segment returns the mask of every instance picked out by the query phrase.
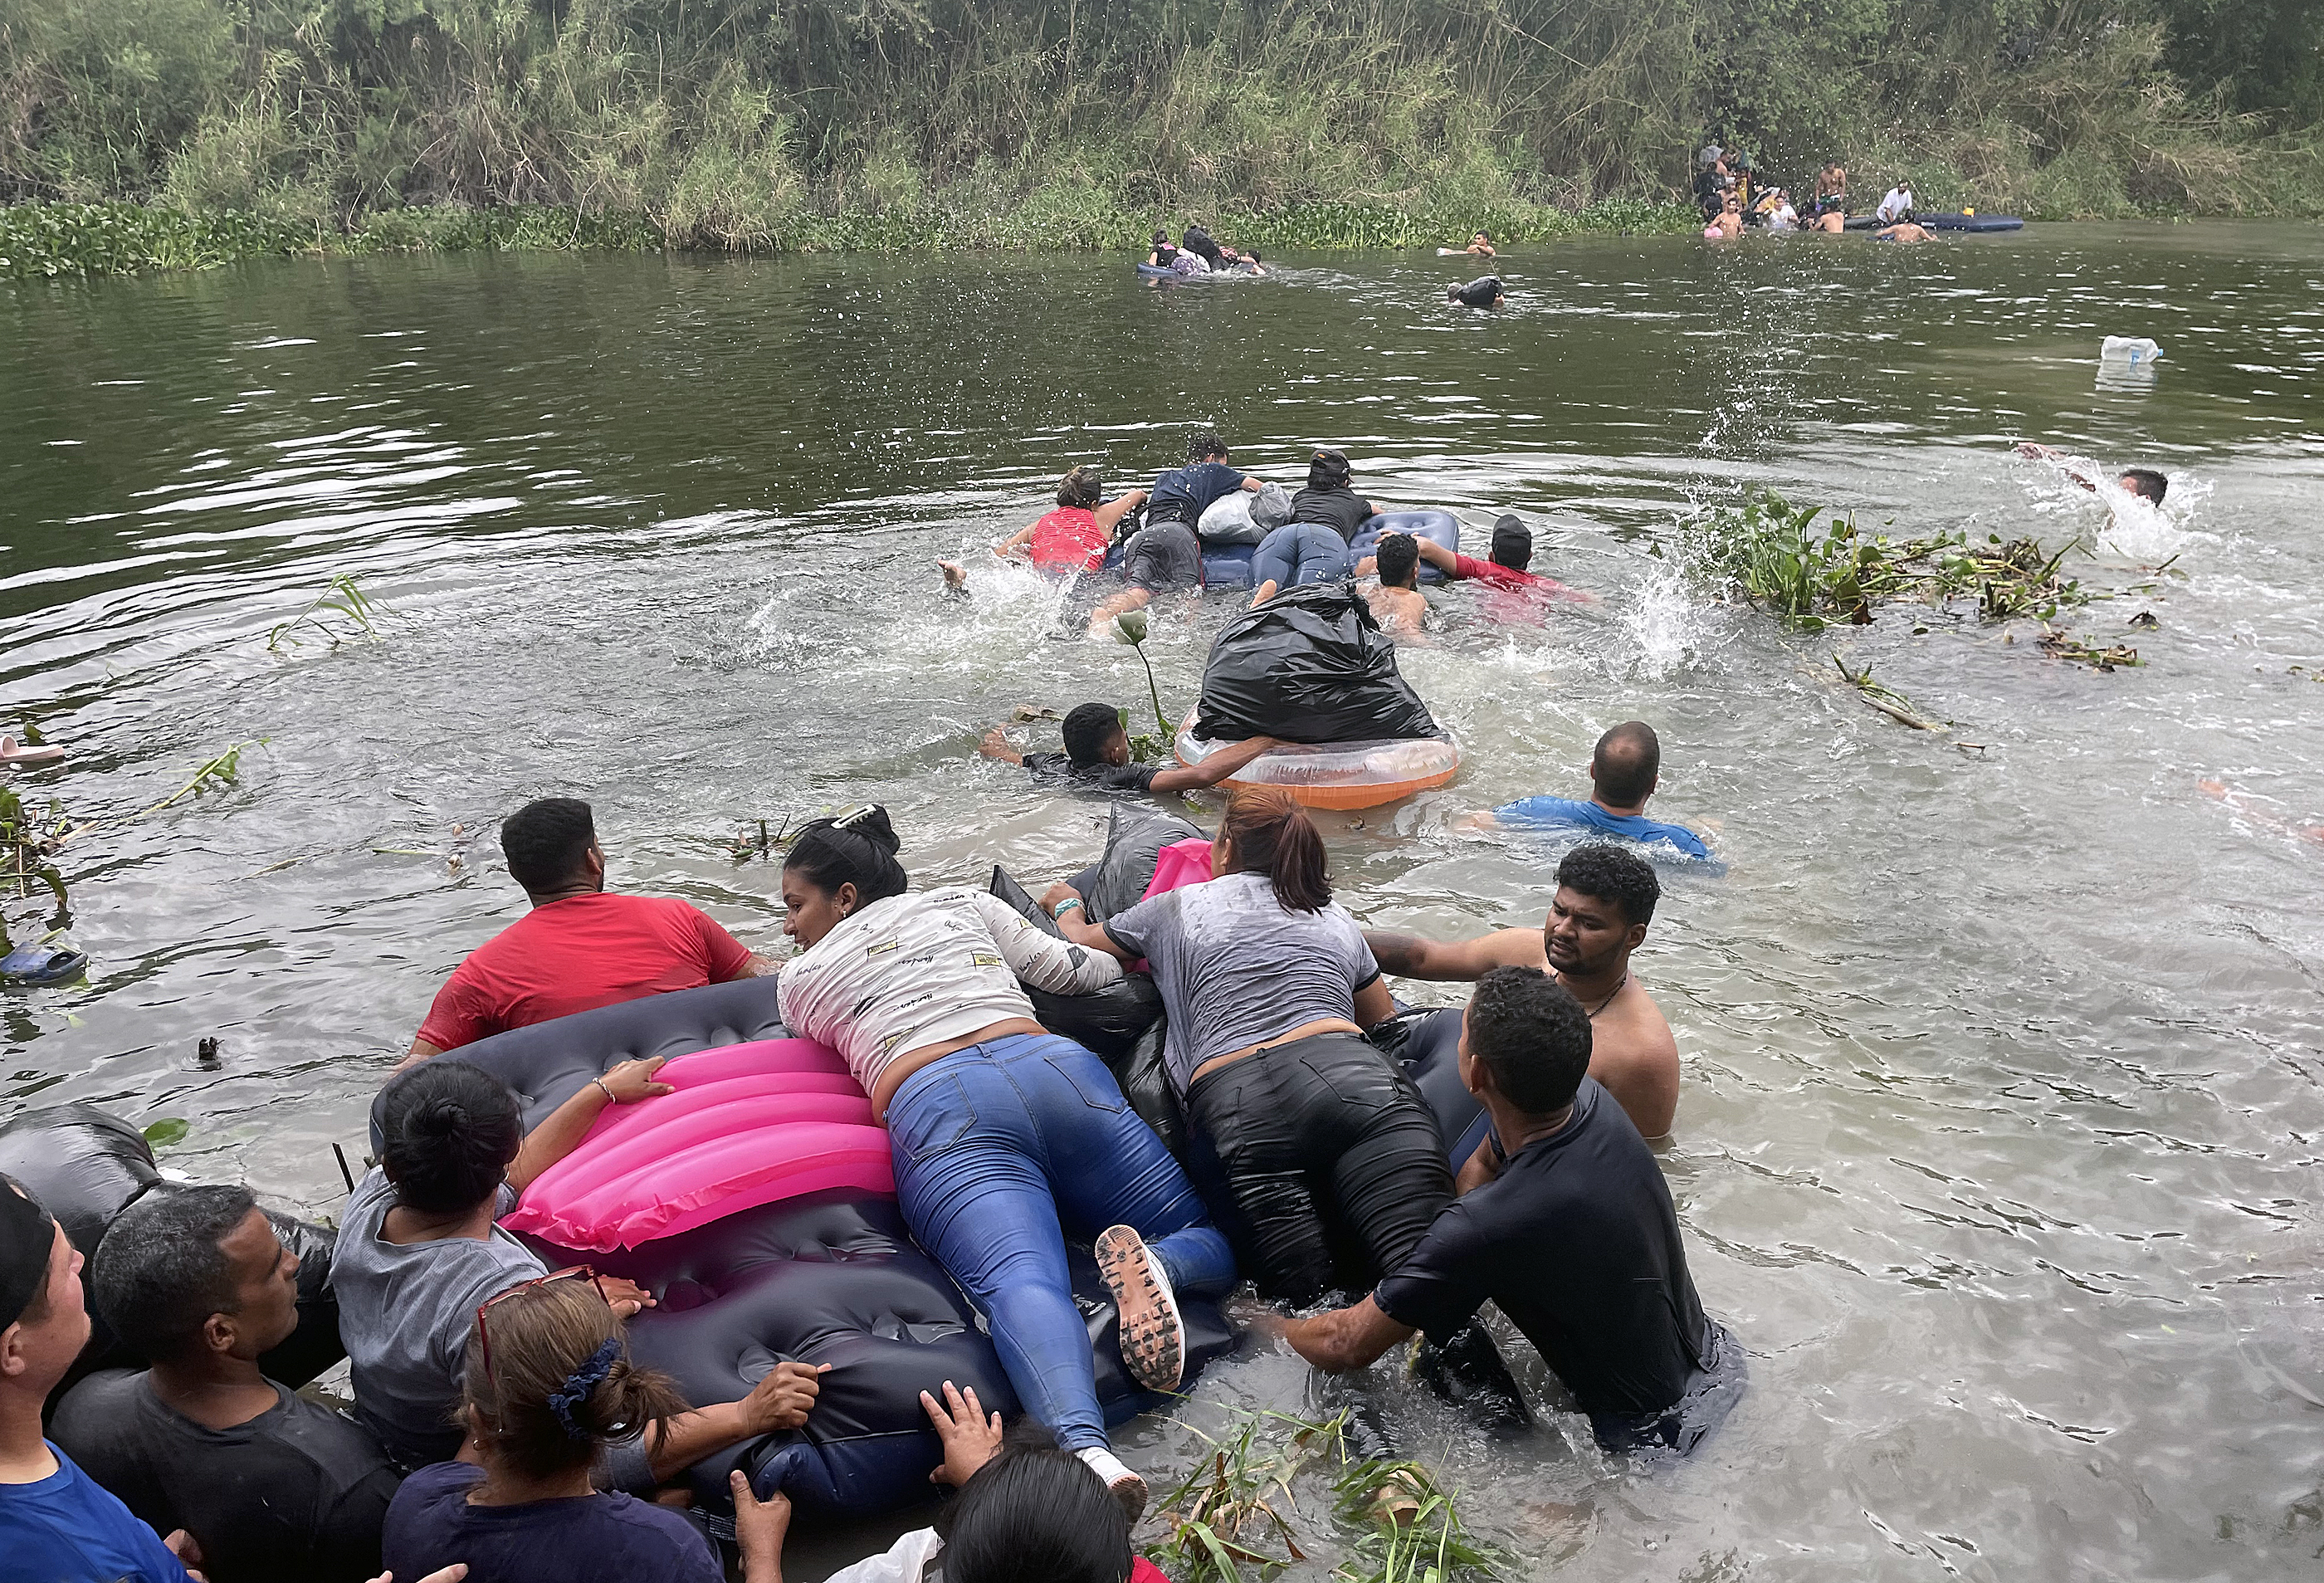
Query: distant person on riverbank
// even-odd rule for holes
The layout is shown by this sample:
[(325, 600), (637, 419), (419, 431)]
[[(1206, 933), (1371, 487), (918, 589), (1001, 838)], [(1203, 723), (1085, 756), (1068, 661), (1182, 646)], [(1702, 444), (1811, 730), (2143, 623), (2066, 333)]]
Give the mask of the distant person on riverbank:
[(1645, 806), (1659, 784), (1659, 743), (1652, 727), (1634, 719), (1613, 727), (1599, 738), (1588, 767), (1593, 792), (1588, 801), (1539, 795), (1520, 800), (1473, 817), (1480, 826), (1535, 829), (1564, 828), (1604, 832), (1643, 843), (1663, 843), (1691, 857), (1710, 857), (1710, 849), (1696, 834), (1683, 827), (1645, 818)]
[(569, 798), (547, 798), (531, 802), (503, 822), (500, 839), (511, 875), (525, 890), (531, 911), (469, 954), (438, 992), (409, 1051), (408, 1064), (508, 1030), (654, 994), (758, 976), (767, 966), (714, 921), (684, 901), (606, 893), (604, 859), (588, 803)]
[[(1056, 492), (1056, 509), (992, 547), (997, 559), (1028, 559), (1037, 570), (1057, 575), (1096, 570), (1102, 563), (1118, 523), (1148, 497), (1146, 489), (1134, 489), (1112, 501), (1102, 502), (1102, 483), (1096, 468), (1084, 465), (1070, 469)], [(947, 589), (957, 590), (965, 587), (966, 570), (961, 562), (939, 559), (936, 563), (944, 574)]]
[(1848, 209), (1848, 171), (1839, 162), (1828, 160), (1819, 174), (1809, 214), (1815, 228), (1829, 232), (1844, 231)]
[[(1532, 534), (1518, 516), (1506, 513), (1493, 524), (1489, 560), (1481, 560), (1458, 552), (1426, 538), (1415, 537), (1418, 557), (1455, 580), (1474, 580), (1501, 593), (1519, 596), (1514, 603), (1505, 597), (1489, 603), (1487, 611), (1499, 620), (1537, 616), (1549, 600), (1560, 599), (1586, 602), (1593, 597), (1528, 569), (1533, 552)], [(1356, 576), (1370, 575), (1376, 569), (1371, 557), (1356, 563)]]
[(106, 1369), (79, 1381), (58, 1405), (51, 1431), (56, 1444), (159, 1533), (183, 1529), (198, 1543), (201, 1567), (216, 1583), (309, 1583), (309, 1579), (365, 1579), (379, 1571), (380, 1530), (400, 1477), (376, 1442), (355, 1423), (263, 1376), (257, 1360), (297, 1329), (299, 1265), (246, 1188), (210, 1185), (145, 1196), (107, 1227), (88, 1285), (94, 1307), (144, 1370)]
[(1799, 218), (1784, 190), (1778, 188), (1770, 190), (1757, 203), (1757, 211), (1760, 222), (1771, 232), (1784, 232), (1798, 228)]
[(1093, 612), (1086, 629), (1091, 638), (1102, 635), (1117, 615), (1147, 606), (1157, 593), (1200, 590), (1204, 581), (1201, 545), (1195, 530), (1204, 510), (1217, 500), (1240, 489), (1257, 494), (1263, 482), (1227, 466), (1228, 448), (1214, 430), (1196, 430), (1188, 440), (1186, 465), (1158, 475), (1148, 498), (1146, 524), (1128, 541), (1121, 567), (1128, 588), (1101, 602)]
[(1916, 204), (1907, 177), (1900, 172), (1894, 186), (1880, 200), (1876, 211), (1877, 218), (1885, 225), (1893, 225), (1901, 220), (1908, 220)]
[(1589, 1075), (1612, 1093), (1642, 1136), (1659, 1137), (1671, 1131), (1680, 1092), (1680, 1062), (1670, 1026), (1630, 965), (1633, 953), (1643, 944), (1661, 891), (1654, 866), (1635, 852), (1608, 843), (1575, 847), (1560, 863), (1549, 916), (1541, 929), (1508, 928), (1461, 942), (1437, 942), (1397, 931), (1366, 930), (1363, 937), (1384, 974), (1434, 981), (1474, 981), (1499, 966), (1545, 968), (1581, 1003), (1594, 1028)]
[(1355, 1305), (1272, 1325), (1305, 1360), (1331, 1373), (1362, 1368), (1418, 1332), (1443, 1346), (1490, 1300), (1536, 1348), (1609, 1453), (1665, 1448), (1688, 1453), (1726, 1416), (1744, 1387), (1743, 1356), (1733, 1337), (1704, 1313), (1691, 1274), (1669, 1186), (1638, 1130), (1590, 1072), (1595, 1063), (1592, 1021), (1573, 995), (1536, 967), (1499, 967), (1483, 974), (1463, 1017), (1458, 1074), (1489, 1115), (1491, 1127), (1459, 1174), (1459, 1197), (1437, 1215), (1417, 1248)]
[(1194, 766), (1142, 764), (1132, 762), (1130, 745), (1120, 711), (1112, 705), (1089, 701), (1068, 712), (1061, 727), (1063, 752), (1024, 754), (1010, 745), (1003, 728), (996, 727), (982, 737), (978, 750), (983, 757), (1024, 767), (1035, 782), (1108, 792), (1174, 793), (1214, 786), (1277, 744), (1272, 737), (1256, 736), (1222, 746)]
[[(2058, 449), (2033, 442), (2024, 442), (2015, 447), (2018, 455), (2052, 464), (2067, 477), (2087, 491), (2099, 492), (2098, 479), (2087, 467)], [(2125, 468), (2114, 481), (2119, 488), (2159, 508), (2168, 491), (2168, 477), (2157, 470), (2142, 467)]]
[(1731, 239), (1740, 235), (1743, 227), (1742, 206), (1738, 197), (1730, 190), (1723, 199), (1720, 213), (1704, 227), (1703, 236), (1706, 239)]

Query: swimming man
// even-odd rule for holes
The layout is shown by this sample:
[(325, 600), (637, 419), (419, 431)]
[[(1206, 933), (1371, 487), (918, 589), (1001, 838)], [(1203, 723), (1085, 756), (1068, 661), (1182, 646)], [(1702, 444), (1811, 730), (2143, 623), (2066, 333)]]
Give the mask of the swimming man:
[(1023, 754), (1013, 746), (1001, 727), (986, 733), (978, 750), (985, 757), (1025, 767), (1036, 782), (1056, 782), (1107, 792), (1171, 793), (1214, 786), (1277, 744), (1272, 737), (1256, 736), (1222, 746), (1197, 765), (1160, 767), (1132, 763), (1129, 737), (1115, 707), (1093, 701), (1073, 708), (1062, 724), (1063, 753)]
[(1710, 857), (1710, 849), (1695, 833), (1682, 826), (1645, 818), (1644, 806), (1658, 786), (1659, 744), (1652, 727), (1633, 719), (1611, 727), (1598, 739), (1588, 768), (1593, 792), (1588, 801), (1541, 795), (1518, 800), (1472, 818), (1477, 826), (1530, 829), (1554, 827), (1578, 828), (1621, 836), (1636, 841), (1665, 843), (1690, 857)]

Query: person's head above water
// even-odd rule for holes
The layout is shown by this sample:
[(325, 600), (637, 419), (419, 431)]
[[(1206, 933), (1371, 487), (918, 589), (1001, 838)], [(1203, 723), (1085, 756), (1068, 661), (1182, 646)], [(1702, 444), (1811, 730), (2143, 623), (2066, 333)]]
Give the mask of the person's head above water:
[(2146, 468), (2128, 468), (2119, 476), (2119, 486), (2127, 492), (2139, 495), (2152, 504), (2159, 505), (2164, 499), (2168, 486), (2168, 478), (2161, 471)]
[(124, 1343), (158, 1366), (198, 1366), (215, 1356), (254, 1364), (259, 1356), (287, 1340), (298, 1327), (298, 1258), (286, 1249), (251, 1193), (242, 1187), (211, 1185), (145, 1197), (122, 1214), (107, 1230), (89, 1282), (93, 1305)]
[(551, 897), (604, 888), (604, 856), (596, 838), (590, 804), (574, 798), (552, 797), (533, 801), (503, 821), (500, 842), (512, 875), (532, 898)]
[(1102, 500), (1102, 486), (1101, 475), (1095, 467), (1085, 464), (1074, 467), (1062, 478), (1055, 497), (1059, 507), (1093, 508)]
[(1106, 764), (1119, 765), (1130, 763), (1130, 744), (1119, 712), (1113, 706), (1090, 701), (1075, 708), (1065, 717), (1061, 730), (1063, 745), (1072, 764), (1077, 766)]
[(1302, 807), (1283, 792), (1268, 787), (1234, 789), (1213, 847), (1213, 874), (1250, 873), (1268, 875), (1277, 903), (1287, 911), (1317, 912), (1332, 902), (1321, 837)]
[(473, 1064), (449, 1057), (436, 1057), (392, 1077), (380, 1096), (378, 1115), (383, 1141), (379, 1162), (402, 1208), (432, 1218), (466, 1215), (493, 1199), (520, 1150), (523, 1135), (522, 1113), (515, 1096), (503, 1082)]
[(1206, 428), (1193, 431), (1187, 438), (1186, 453), (1190, 464), (1212, 460), (1224, 461), (1229, 454), (1228, 447), (1215, 430)]
[[(13, 1398), (18, 1408), (13, 1421), (27, 1427), (29, 1439), (37, 1440), (42, 1402), (78, 1356), (92, 1333), (80, 1279), (83, 1259), (54, 1218), (12, 1179), (0, 1173), (0, 1402)], [(37, 1446), (6, 1445), (0, 1448), (18, 1456), (37, 1449)]]
[(1417, 543), (1409, 533), (1394, 532), (1383, 535), (1378, 542), (1375, 553), (1377, 573), (1383, 586), (1392, 588), (1413, 588), (1416, 581), (1418, 560)]
[(1545, 925), (1545, 953), (1551, 966), (1560, 973), (1588, 977), (1625, 969), (1629, 954), (1643, 941), (1661, 890), (1652, 864), (1630, 850), (1608, 843), (1591, 843), (1574, 847), (1561, 860), (1550, 914)]
[(1510, 569), (1524, 570), (1528, 568), (1533, 553), (1532, 535), (1520, 518), (1512, 514), (1501, 515), (1493, 525), (1489, 558), (1493, 564)]
[(1659, 743), (1654, 729), (1640, 720), (1625, 721), (1603, 733), (1595, 745), (1589, 768), (1598, 802), (1615, 811), (1640, 810), (1657, 785), (1659, 770)]
[(1493, 968), (1480, 977), (1464, 1014), (1460, 1049), (1462, 1078), (1472, 1091), (1496, 1093), (1515, 1109), (1531, 1117), (1549, 1117), (1571, 1104), (1588, 1070), (1593, 1046), (1591, 1022), (1583, 1007), (1566, 988), (1538, 968), (1509, 966)]
[(1342, 451), (1328, 448), (1317, 448), (1311, 454), (1307, 482), (1307, 488), (1319, 491), (1340, 490), (1349, 486), (1351, 477), (1351, 465)]
[(948, 1583), (1126, 1583), (1131, 1569), (1130, 1528), (1125, 1514), (1103, 1482), (1079, 1457), (1058, 1448), (1050, 1431), (1028, 1418), (1010, 1426), (1003, 1446), (937, 1516), (936, 1530), (944, 1541), (944, 1574)]
[(1491, 240), (1488, 233), (1481, 229), (1475, 232), (1472, 236), (1472, 245), (1481, 244), (1489, 245)]
[(841, 921), (868, 903), (905, 893), (909, 881), (896, 856), (900, 846), (883, 805), (862, 806), (835, 818), (810, 821), (791, 841), (781, 876), (781, 894), (786, 912), (784, 931), (804, 947), (814, 947)]
[(483, 1305), (470, 1331), (465, 1356), (466, 1416), (488, 1467), (535, 1481), (586, 1472), (605, 1448), (686, 1411), (687, 1404), (669, 1377), (631, 1363), (621, 1323), (593, 1277), (554, 1276), (512, 1289)]

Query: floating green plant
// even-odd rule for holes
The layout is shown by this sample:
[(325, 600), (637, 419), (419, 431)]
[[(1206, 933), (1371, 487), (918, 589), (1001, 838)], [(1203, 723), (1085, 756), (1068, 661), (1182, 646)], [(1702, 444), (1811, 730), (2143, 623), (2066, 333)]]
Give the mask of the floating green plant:
[(266, 645), (270, 651), (299, 646), (309, 633), (335, 648), (344, 641), (378, 636), (373, 617), (376, 606), (360, 589), (352, 575), (341, 573), (333, 577), (326, 589), (298, 615), (269, 630)]
[(169, 797), (133, 816), (142, 818), (166, 808), (190, 795), (197, 795), (220, 785), (228, 786), (238, 784), (238, 763), (240, 754), (247, 748), (266, 745), (272, 738), (261, 738), (251, 742), (235, 744), (219, 754), (198, 766), (187, 782)]

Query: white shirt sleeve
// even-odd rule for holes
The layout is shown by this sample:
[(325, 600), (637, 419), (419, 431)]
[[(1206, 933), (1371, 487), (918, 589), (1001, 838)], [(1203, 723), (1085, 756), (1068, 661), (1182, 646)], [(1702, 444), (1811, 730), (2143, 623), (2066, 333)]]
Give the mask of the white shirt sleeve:
[(1076, 945), (1043, 931), (998, 897), (983, 891), (965, 892), (1010, 970), (1024, 983), (1055, 995), (1090, 995), (1122, 981), (1121, 964), (1109, 954)]

